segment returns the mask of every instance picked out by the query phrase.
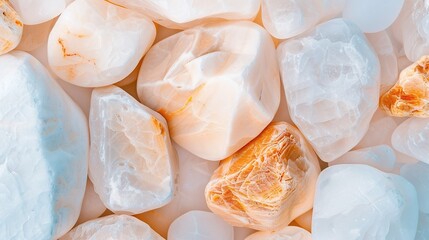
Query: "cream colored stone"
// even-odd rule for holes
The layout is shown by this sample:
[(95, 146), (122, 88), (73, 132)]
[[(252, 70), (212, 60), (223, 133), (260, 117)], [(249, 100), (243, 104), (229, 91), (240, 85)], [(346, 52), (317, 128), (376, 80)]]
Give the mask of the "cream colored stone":
[(204, 25), (178, 33), (158, 43), (149, 51), (144, 60), (140, 71), (137, 85), (139, 97), (142, 103), (159, 112), (167, 119), (172, 137), (178, 144), (197, 156), (209, 160), (219, 160), (228, 156), (242, 147), (261, 132), (268, 123), (273, 119), (280, 102), (280, 84), (274, 46), (270, 36), (262, 27), (250, 22), (241, 21), (239, 22), (223, 22)]
[(91, 87), (106, 86), (120, 81), (130, 74), (136, 67), (143, 55), (148, 50), (155, 38), (155, 27), (149, 19), (142, 15), (115, 5), (103, 0), (76, 0), (62, 13), (51, 32), (48, 41), (48, 58), (51, 69), (62, 79), (78, 86)]
[(3, 14), (0, 14), (0, 55), (8, 52), (14, 49), (19, 43), (21, 39), (23, 30), (23, 24), (20, 17), (12, 7), (7, 0), (0, 0), (0, 12)]
[(309, 232), (304, 229), (297, 227), (292, 226), (288, 226), (278, 231), (264, 232), (258, 232), (251, 235), (246, 238), (245, 240), (312, 240), (311, 235)]
[(9, 0), (18, 13), (22, 17), (24, 24), (29, 25), (34, 25), (43, 23), (48, 21), (56, 17), (62, 13), (69, 3), (74, 0), (13, 0)]

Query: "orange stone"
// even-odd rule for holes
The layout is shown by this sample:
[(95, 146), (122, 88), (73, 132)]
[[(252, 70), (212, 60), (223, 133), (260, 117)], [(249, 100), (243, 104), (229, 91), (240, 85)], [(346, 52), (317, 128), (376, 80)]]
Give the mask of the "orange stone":
[(429, 55), (427, 56), (423, 56), (420, 60), (403, 70), (400, 75), (399, 80), (396, 85), (381, 97), (380, 104), (381, 108), (387, 112), (390, 115), (398, 117), (429, 117)]

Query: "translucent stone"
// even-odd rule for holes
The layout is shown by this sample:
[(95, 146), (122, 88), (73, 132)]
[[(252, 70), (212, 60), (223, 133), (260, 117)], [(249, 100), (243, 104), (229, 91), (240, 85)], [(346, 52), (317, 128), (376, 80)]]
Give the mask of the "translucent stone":
[(139, 97), (142, 103), (159, 112), (165, 117), (169, 125), (170, 132), (174, 141), (187, 150), (203, 159), (212, 160), (219, 160), (227, 157), (245, 145), (260, 133), (272, 120), (278, 108), (280, 100), (280, 85), (278, 69), (273, 41), (267, 32), (259, 26), (250, 22), (242, 21), (238, 22), (222, 22), (204, 25), (181, 32), (163, 40), (153, 46), (144, 59), (139, 75), (137, 86)]
[(68, 6), (59, 18), (50, 34), (48, 42), (48, 58), (51, 69), (62, 79), (78, 86), (91, 87), (106, 86), (120, 81), (130, 74), (136, 67), (142, 57), (152, 44), (154, 40), (156, 31), (152, 22), (144, 16), (127, 9), (117, 6), (103, 0), (76, 0)]
[(56, 0), (54, 1), (50, 0), (9, 0), (13, 6), (22, 18), (24, 24), (29, 25), (34, 25), (43, 23), (48, 21), (56, 17), (62, 13), (66, 7), (72, 0)]
[(58, 240), (108, 240), (112, 239), (119, 240), (165, 240), (161, 236), (151, 229), (150, 226), (134, 217), (125, 215), (112, 215), (105, 217), (96, 219), (79, 225)]
[(309, 232), (301, 228), (293, 226), (288, 226), (278, 231), (258, 232), (253, 234), (247, 237), (245, 240), (312, 240), (311, 235)]
[(86, 184), (86, 188), (79, 217), (76, 224), (80, 224), (89, 220), (91, 220), (99, 217), (100, 216), (105, 212), (106, 208), (98, 195), (95, 191), (92, 182), (88, 179)]
[(392, 174), (388, 174), (366, 165), (343, 164), (330, 167), (322, 171), (318, 179), (313, 211), (312, 233), (313, 239), (322, 240), (342, 240), (347, 239), (360, 240), (381, 239), (396, 240), (413, 240), (416, 232), (418, 217), (418, 205), (416, 191), (414, 187), (402, 177)]
[(429, 117), (429, 81), (427, 77), (429, 70), (429, 55), (427, 56), (423, 56), (420, 60), (403, 70), (398, 81), (395, 86), (382, 96), (380, 100), (380, 107), (392, 116), (401, 117), (408, 117), (412, 116), (417, 117)]
[(315, 30), (307, 33), (297, 38), (286, 41), (279, 45), (278, 50), (279, 63), (290, 114), (294, 122), (313, 146), (321, 159), (327, 162), (335, 160), (355, 146), (365, 134), (371, 119), (378, 106), (379, 90), (379, 65), (377, 57), (362, 33), (353, 23), (340, 19), (334, 19), (317, 26)]
[(277, 230), (287, 225), (294, 219), (312, 208), (315, 181), (320, 170), (318, 160), (313, 151), (299, 131), (291, 125), (284, 122), (279, 122), (271, 124), (254, 140), (228, 158), (222, 161), (219, 167), (214, 173), (206, 188), (205, 193), (207, 204), (210, 209), (234, 226), (251, 228), (259, 230)]
[(401, 124), (394, 132), (392, 136), (392, 143), (394, 148), (398, 151), (426, 163), (429, 163), (429, 119), (410, 118)]
[(0, 0), (0, 12), (3, 12), (0, 16), (0, 55), (8, 52), (14, 49), (19, 43), (21, 39), (23, 30), (23, 24), (20, 17), (16, 12), (10, 5), (8, 0)]
[(164, 27), (176, 29), (185, 29), (194, 27), (200, 24), (222, 20), (251, 20), (257, 15), (260, 5), (260, 0), (232, 0), (200, 1), (190, 0), (109, 0), (109, 2), (131, 9), (137, 10), (137, 11), (149, 16), (156, 22)]
[(373, 167), (385, 172), (389, 172), (393, 170), (395, 166), (396, 158), (394, 150), (390, 146), (386, 145), (379, 145), (377, 146), (360, 149), (348, 152), (339, 158), (334, 161), (329, 163), (329, 167), (330, 166), (341, 164), (365, 164)]
[(49, 34), (53, 27), (55, 23), (55, 19), (40, 24), (34, 25), (25, 25), (22, 36), (21, 40), (16, 48), (18, 50), (26, 51), (28, 52), (33, 51), (45, 44), (46, 44), (47, 40), (48, 40)]
[(56, 239), (72, 228), (78, 218), (84, 193), (87, 176), (87, 160), (89, 144), (86, 118), (79, 108), (51, 77), (45, 68), (32, 56), (24, 52), (14, 51), (0, 57), (0, 74), (1, 78), (0, 99), (0, 168), (0, 239)]
[(219, 217), (214, 214), (209, 212), (199, 211), (191, 211), (176, 219), (170, 226), (168, 232), (168, 240), (234, 240), (234, 231), (232, 226), (231, 226)]
[(175, 189), (176, 167), (177, 161), (176, 153), (171, 144), (166, 122), (159, 114), (144, 106), (120, 88), (113, 86), (93, 90), (91, 101), (90, 121), (91, 143), (91, 155), (89, 165), (89, 175), (94, 185), (94, 188), (107, 208), (114, 212), (126, 212), (135, 214), (161, 207), (171, 201)]
[(419, 203), (419, 210), (424, 213), (429, 214), (429, 165), (422, 162), (414, 164), (407, 164), (402, 167), (399, 173), (416, 187)]
[(284, 39), (296, 36), (312, 28), (321, 21), (325, 19), (331, 18), (339, 14), (344, 9), (345, 0), (263, 0), (261, 9), (262, 13), (263, 26), (269, 31), (271, 35), (279, 39)]
[(343, 13), (343, 18), (344, 18), (353, 22), (364, 32), (371, 33), (379, 32), (384, 30), (391, 26), (398, 17), (404, 4), (404, 0), (347, 0)]

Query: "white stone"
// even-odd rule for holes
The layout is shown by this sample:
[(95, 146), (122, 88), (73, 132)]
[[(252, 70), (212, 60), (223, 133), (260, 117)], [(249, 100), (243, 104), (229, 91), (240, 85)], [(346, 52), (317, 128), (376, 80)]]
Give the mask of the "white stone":
[(234, 231), (232, 226), (227, 223), (219, 217), (214, 214), (209, 212), (199, 211), (191, 211), (176, 219), (170, 226), (168, 232), (168, 240), (234, 240)]
[(347, 0), (345, 7), (343, 11), (343, 18), (347, 19), (353, 22), (360, 27), (363, 32), (372, 33), (379, 32), (384, 30), (391, 26), (398, 17), (404, 4), (404, 0)]
[(94, 188), (107, 208), (114, 212), (140, 213), (161, 207), (171, 201), (174, 193), (175, 185), (177, 157), (174, 149), (171, 144), (167, 125), (162, 116), (141, 104), (127, 93), (118, 87), (110, 86), (109, 87), (94, 89), (91, 100), (90, 121), (91, 144), (89, 168), (89, 175), (94, 185)]
[(62, 79), (78, 86), (91, 87), (106, 86), (118, 82), (126, 77), (134, 70), (144, 54), (149, 48), (154, 40), (156, 31), (154, 25), (149, 19), (142, 15), (115, 5), (103, 0), (76, 0), (68, 6), (58, 19), (50, 34), (48, 42), (48, 58), (51, 69)]
[(106, 208), (98, 195), (94, 190), (94, 188), (92, 183), (88, 178), (86, 185), (86, 187), (85, 192), (79, 217), (76, 224), (80, 224), (89, 220), (95, 219), (102, 215), (105, 212)]
[(0, 99), (0, 169), (0, 239), (30, 239), (45, 240), (56, 239), (72, 228), (78, 218), (85, 189), (89, 143), (86, 117), (78, 107), (51, 77), (47, 71), (35, 58), (24, 52), (15, 51), (8, 54), (0, 56), (0, 74), (1, 78)]
[(334, 17), (339, 14), (340, 14), (344, 7), (346, 0), (262, 0), (262, 4), (261, 8), (263, 25), (269, 31), (271, 35), (279, 39), (284, 39), (296, 36), (310, 29), (323, 20)]
[(74, 0), (57, 0), (51, 1), (53, 0), (9, 0), (18, 13), (22, 17), (24, 24), (29, 25), (34, 25), (43, 23), (48, 21), (56, 17), (62, 13), (69, 3)]
[(259, 134), (272, 120), (277, 110), (280, 100), (280, 82), (273, 41), (267, 32), (259, 26), (250, 22), (240, 21), (238, 22), (223, 22), (204, 25), (181, 32), (161, 41), (152, 47), (146, 56), (141, 67), (137, 84), (138, 94), (142, 103), (159, 112), (165, 117), (169, 125), (171, 135), (175, 142), (195, 155), (208, 160), (221, 160), (239, 149)]
[(389, 172), (393, 170), (395, 166), (396, 158), (395, 152), (390, 146), (386, 145), (379, 145), (377, 146), (360, 149), (348, 152), (332, 162), (329, 163), (329, 167), (330, 166), (341, 164), (365, 164), (373, 167), (385, 172)]
[(428, 229), (429, 223), (429, 214), (420, 213), (418, 226), (416, 236), (414, 240), (429, 240), (429, 227)]
[(415, 164), (407, 164), (401, 167), (400, 174), (415, 186), (419, 202), (419, 210), (424, 213), (429, 214), (429, 165), (424, 163), (419, 162)]
[(334, 19), (317, 26), (315, 30), (307, 33), (297, 38), (286, 41), (278, 46), (278, 59), (290, 114), (293, 121), (312, 145), (322, 160), (328, 162), (334, 160), (348, 151), (356, 145), (365, 134), (371, 119), (378, 106), (379, 92), (379, 65), (377, 57), (362, 33), (353, 23), (340, 19)]
[(21, 39), (23, 31), (23, 24), (20, 17), (16, 12), (10, 5), (8, 0), (0, 0), (0, 12), (2, 13), (0, 16), (0, 55), (8, 52), (14, 49), (19, 43)]
[(398, 151), (426, 163), (429, 163), (429, 118), (410, 118), (404, 122), (396, 128), (392, 135), (392, 143), (394, 148)]
[(150, 226), (134, 217), (125, 215), (112, 215), (86, 222), (76, 227), (64, 236), (59, 239), (61, 240), (165, 240), (161, 236), (151, 229)]
[(109, 0), (109, 2), (131, 9), (135, 10), (151, 17), (156, 22), (164, 27), (176, 29), (187, 29), (204, 23), (222, 20), (251, 20), (257, 15), (260, 4), (260, 0), (218, 0), (214, 1), (194, 0)]
[(247, 237), (245, 240), (312, 240), (311, 235), (309, 232), (304, 229), (298, 227), (292, 226), (288, 226), (278, 231), (258, 232), (253, 234)]
[(318, 180), (313, 211), (312, 236), (316, 240), (413, 240), (416, 232), (418, 217), (418, 206), (416, 190), (411, 184), (402, 177), (392, 174), (388, 174), (366, 165), (353, 165), (345, 164), (330, 167), (321, 172)]

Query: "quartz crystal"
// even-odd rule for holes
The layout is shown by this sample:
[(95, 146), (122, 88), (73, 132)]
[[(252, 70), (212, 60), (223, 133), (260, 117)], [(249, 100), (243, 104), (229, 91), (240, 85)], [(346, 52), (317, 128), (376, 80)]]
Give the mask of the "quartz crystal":
[(152, 22), (144, 16), (127, 9), (115, 5), (103, 0), (76, 0), (68, 6), (59, 18), (50, 34), (48, 42), (48, 57), (51, 68), (60, 78), (73, 84), (86, 87), (97, 87), (109, 85), (120, 81), (130, 74), (135, 68), (144, 54), (150, 47), (155, 37), (155, 28)]
[(167, 125), (162, 116), (141, 104), (121, 89), (114, 86), (95, 89), (92, 94), (90, 118), (91, 146), (91, 154), (89, 168), (89, 175), (94, 185), (94, 188), (107, 208), (115, 212), (127, 212), (135, 214), (161, 207), (171, 201), (174, 192), (176, 172), (176, 153), (171, 144)]
[(16, 51), (0, 56), (0, 74), (1, 78), (0, 99), (0, 188), (0, 239), (30, 239), (45, 240), (56, 239), (72, 228), (78, 218), (85, 189), (85, 183), (87, 178), (88, 140), (87, 122), (83, 113), (51, 77), (47, 71), (37, 60), (27, 53)]
[(220, 166), (214, 173), (206, 188), (205, 193), (207, 204), (210, 209), (234, 226), (253, 228), (259, 230), (277, 230), (288, 224), (295, 218), (310, 210), (312, 206), (315, 183), (318, 174), (320, 170), (318, 160), (313, 151), (299, 131), (292, 126), (284, 122), (271, 123), (257, 138), (256, 138), (240, 150), (221, 162)]
[(214, 214), (209, 212), (199, 211), (191, 211), (176, 219), (170, 226), (168, 233), (168, 240), (234, 240), (234, 231), (232, 226), (227, 223), (219, 217)]
[(419, 203), (419, 210), (424, 213), (429, 214), (429, 165), (422, 162), (414, 164), (407, 164), (402, 167), (399, 173), (416, 187)]
[(416, 191), (414, 187), (402, 177), (392, 174), (388, 174), (366, 165), (343, 164), (330, 167), (322, 171), (318, 179), (313, 211), (312, 237), (317, 240), (413, 240), (416, 233), (418, 214), (418, 205)]
[(407, 117), (411, 116), (420, 117), (429, 117), (429, 81), (428, 77), (429, 69), (429, 54), (428, 56), (424, 56), (418, 61), (405, 69), (401, 72), (399, 80), (396, 85), (381, 97), (380, 104), (381, 108), (385, 110), (389, 115), (400, 117)]
[(109, 216), (86, 222), (76, 227), (64, 236), (59, 239), (61, 240), (165, 240), (149, 227), (150, 226), (134, 217), (126, 215), (111, 215)]
[(69, 3), (74, 0), (9, 0), (13, 6), (22, 18), (24, 24), (29, 25), (34, 25), (43, 23), (48, 21), (56, 17), (61, 14)]
[(250, 22), (240, 21), (238, 22), (222, 22), (204, 25), (181, 32), (159, 42), (147, 53), (140, 70), (137, 86), (139, 97), (143, 104), (161, 113), (167, 120), (172, 138), (181, 146), (197, 156), (209, 160), (219, 160), (227, 157), (242, 147), (260, 133), (272, 121), (280, 102), (280, 83), (274, 45), (268, 33), (262, 27)]
[(327, 162), (335, 160), (355, 146), (365, 134), (371, 119), (378, 106), (379, 90), (379, 65), (377, 57), (360, 30), (353, 24), (342, 19), (334, 19), (317, 26), (315, 30), (299, 37), (282, 43), (278, 48), (278, 56), (282, 78), (291, 117), (293, 121), (312, 145), (322, 160)]
[(0, 16), (0, 55), (8, 52), (14, 49), (20, 42), (23, 30), (23, 24), (20, 17), (16, 12), (10, 5), (8, 0), (0, 0), (0, 12), (3, 12)]
[(392, 143), (394, 148), (398, 151), (426, 163), (429, 163), (429, 118), (424, 119), (420, 118), (410, 118), (397, 127), (393, 133), (392, 138)]
[(260, 4), (260, 0), (217, 0), (213, 1), (193, 0), (109, 0), (109, 2), (131, 9), (135, 10), (151, 17), (157, 23), (165, 27), (176, 29), (186, 29), (204, 23), (218, 21), (223, 19), (230, 20), (251, 20), (257, 15)]
[(245, 240), (312, 240), (311, 235), (309, 232), (301, 228), (293, 226), (289, 226), (277, 231), (257, 232), (247, 237)]
[(77, 221), (77, 225), (78, 224), (97, 218), (103, 214), (105, 212), (106, 208), (101, 200), (99, 196), (95, 191), (92, 183), (88, 178), (87, 182), (85, 192), (79, 217)]

